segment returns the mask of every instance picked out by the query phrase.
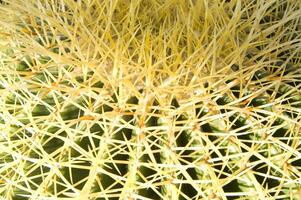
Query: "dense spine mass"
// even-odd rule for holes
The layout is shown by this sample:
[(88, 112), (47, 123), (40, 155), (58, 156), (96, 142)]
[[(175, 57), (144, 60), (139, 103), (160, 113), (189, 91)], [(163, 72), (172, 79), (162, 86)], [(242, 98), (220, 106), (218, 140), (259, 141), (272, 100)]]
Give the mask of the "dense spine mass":
[(7, 200), (30, 199), (80, 199), (110, 200), (119, 199), (155, 199), (170, 200), (229, 199), (262, 200), (266, 199), (297, 200), (301, 198), (301, 49), (301, 6), (298, 1), (280, 0), (206, 1), (166, 0), (133, 1), (123, 0), (102, 1), (90, 0), (29, 0), (25, 4), (18, 0), (1, 0), (0, 5), (0, 190), (0, 197)]

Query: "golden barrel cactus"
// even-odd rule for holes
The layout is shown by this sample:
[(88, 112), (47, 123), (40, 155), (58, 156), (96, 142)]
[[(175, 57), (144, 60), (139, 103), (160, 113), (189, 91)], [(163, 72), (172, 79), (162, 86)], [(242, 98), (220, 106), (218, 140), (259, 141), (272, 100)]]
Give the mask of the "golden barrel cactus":
[(151, 200), (191, 200), (211, 199), (280, 200), (301, 200), (301, 3), (296, 0), (80, 0), (2, 0), (0, 6), (0, 198), (10, 200), (62, 200), (67, 199), (90, 200)]

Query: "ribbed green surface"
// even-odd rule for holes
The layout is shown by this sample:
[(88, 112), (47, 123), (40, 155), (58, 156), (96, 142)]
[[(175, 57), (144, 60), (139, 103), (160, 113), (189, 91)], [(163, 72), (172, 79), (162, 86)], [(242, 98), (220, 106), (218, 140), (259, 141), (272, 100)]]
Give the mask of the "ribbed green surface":
[[(41, 183), (45, 190), (43, 194), (60, 198), (69, 197), (84, 189), (87, 182), (92, 180), (90, 188), (91, 198), (104, 199), (118, 199), (120, 195), (153, 199), (198, 199), (210, 196), (214, 197), (225, 196), (229, 199), (259, 199), (259, 186), (263, 195), (279, 199), (299, 199), (298, 194), (293, 193), (300, 188), (297, 179), (299, 171), (294, 171), (300, 166), (298, 130), (298, 125), (293, 122), (299, 116), (301, 93), (291, 85), (298, 84), (299, 80), (279, 84), (278, 90), (273, 88), (243, 104), (235, 103), (235, 96), (241, 95), (238, 87), (231, 89), (232, 93), (211, 100), (217, 104), (210, 107), (201, 102), (194, 105), (195, 109), (189, 112), (180, 111), (181, 106), (175, 98), (170, 100), (170, 110), (162, 111), (155, 99), (133, 97), (121, 104), (118, 91), (104, 104), (94, 109), (93, 116), (84, 114), (89, 105), (95, 106), (97, 99), (83, 96), (67, 104), (63, 99), (67, 96), (40, 97), (41, 103), (29, 106), (33, 110), (26, 110), (25, 105), (29, 95), (39, 96), (36, 92), (25, 93), (21, 90), (1, 97), (7, 109), (1, 115), (14, 116), (13, 120), (8, 121), (4, 116), (1, 122), (3, 130), (7, 131), (6, 138), (2, 137), (3, 146), (1, 175), (4, 180), (14, 179), (18, 181), (13, 190), (12, 199), (23, 199), (28, 195), (32, 197), (41, 194)], [(281, 104), (289, 104), (288, 110), (277, 111), (274, 103), (269, 100), (272, 95), (276, 95)], [(99, 160), (94, 178), (90, 177), (94, 167), (89, 160), (91, 156)], [(270, 75), (260, 76), (256, 72), (253, 80), (254, 86)], [(23, 160), (22, 165), (13, 165), (17, 158)], [(241, 98), (252, 95), (248, 90)], [(241, 111), (249, 109), (249, 116)], [(220, 185), (215, 185), (218, 178)], [(120, 105), (127, 106), (120, 109)], [(141, 95), (145, 94), (142, 90)]]

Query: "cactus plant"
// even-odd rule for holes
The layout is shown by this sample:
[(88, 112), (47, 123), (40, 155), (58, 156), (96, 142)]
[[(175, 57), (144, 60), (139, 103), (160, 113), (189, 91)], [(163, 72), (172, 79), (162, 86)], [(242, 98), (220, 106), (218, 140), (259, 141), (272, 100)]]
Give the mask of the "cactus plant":
[(218, 0), (214, 1), (168, 0), (131, 1), (127, 0), (26, 0), (2, 0), (0, 8), (0, 54), (0, 197), (7, 200), (88, 199), (102, 200), (125, 199), (161, 199), (165, 200), (190, 199), (246, 199), (289, 199), (296, 200), (301, 198), (301, 61), (301, 5), (298, 1), (282, 0)]

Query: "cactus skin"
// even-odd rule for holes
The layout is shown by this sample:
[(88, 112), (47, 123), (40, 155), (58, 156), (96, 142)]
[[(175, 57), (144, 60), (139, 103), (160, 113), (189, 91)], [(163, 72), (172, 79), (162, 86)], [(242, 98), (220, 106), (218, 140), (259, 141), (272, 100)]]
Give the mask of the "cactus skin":
[(107, 200), (122, 199), (156, 199), (171, 200), (228, 199), (253, 200), (274, 199), (297, 200), (301, 198), (301, 72), (300, 66), (301, 22), (301, 7), (297, 2), (284, 0), (240, 1), (189, 1), (183, 0), (147, 1), (39, 0), (28, 0), (26, 5), (20, 0), (2, 0), (0, 8), (0, 120), (0, 197), (7, 200), (30, 199), (80, 199)]

